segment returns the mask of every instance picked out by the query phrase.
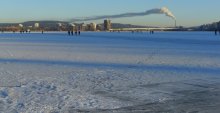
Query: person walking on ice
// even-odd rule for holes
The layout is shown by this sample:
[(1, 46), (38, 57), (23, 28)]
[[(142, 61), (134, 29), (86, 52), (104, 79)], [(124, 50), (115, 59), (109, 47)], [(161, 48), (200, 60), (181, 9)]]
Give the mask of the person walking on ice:
[(79, 36), (81, 33), (79, 29), (78, 34)]

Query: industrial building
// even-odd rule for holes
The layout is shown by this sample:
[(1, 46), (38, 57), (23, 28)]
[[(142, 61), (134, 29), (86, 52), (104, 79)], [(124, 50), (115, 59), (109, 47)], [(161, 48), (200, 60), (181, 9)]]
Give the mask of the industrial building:
[(109, 31), (111, 28), (111, 20), (104, 20), (104, 29), (105, 31)]
[(90, 31), (96, 31), (96, 26), (97, 24), (93, 22), (93, 23), (90, 24)]

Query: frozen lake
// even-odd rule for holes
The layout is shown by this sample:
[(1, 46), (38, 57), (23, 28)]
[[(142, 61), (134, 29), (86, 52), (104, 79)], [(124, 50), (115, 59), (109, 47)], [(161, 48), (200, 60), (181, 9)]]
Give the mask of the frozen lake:
[(38, 33), (24, 34), (20, 34), (4, 33), (0, 34), (0, 112), (9, 113), (31, 112), (44, 113), (70, 113), (81, 112), (108, 113), (112, 112), (121, 113), (162, 113), (166, 112), (171, 113), (220, 113), (220, 36), (216, 36), (211, 32), (157, 32), (153, 35), (146, 33), (134, 33), (126, 32), (116, 33), (100, 32), (96, 33), (90, 32), (83, 32), (81, 36), (68, 36), (67, 33), (48, 33), (42, 34)]

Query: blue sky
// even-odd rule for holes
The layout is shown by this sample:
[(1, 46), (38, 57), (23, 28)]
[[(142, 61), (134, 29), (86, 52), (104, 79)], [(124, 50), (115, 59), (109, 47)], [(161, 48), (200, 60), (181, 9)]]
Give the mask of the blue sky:
[[(0, 23), (11, 22), (20, 22), (32, 20), (68, 20), (77, 17), (84, 17), (104, 15), (109, 15), (125, 13), (130, 12), (143, 12), (150, 9), (157, 8), (165, 7), (169, 8), (176, 17), (178, 25), (186, 26), (190, 26), (199, 25), (204, 23), (208, 23), (216, 21), (220, 21), (220, 8), (219, 3), (220, 5), (220, 0), (1, 0), (0, 14)], [(114, 19), (112, 21), (115, 23), (125, 23), (141, 25), (164, 26), (173, 26), (174, 23), (173, 20), (163, 15), (149, 15), (149, 16), (126, 18)], [(99, 20), (95, 23), (100, 23), (104, 20)]]

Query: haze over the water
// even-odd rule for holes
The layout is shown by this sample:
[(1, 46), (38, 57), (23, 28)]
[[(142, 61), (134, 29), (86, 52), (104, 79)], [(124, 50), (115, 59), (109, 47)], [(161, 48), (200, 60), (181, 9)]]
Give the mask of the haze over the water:
[[(99, 16), (114, 15), (132, 12), (142, 12), (147, 10), (159, 8), (166, 7), (175, 15), (177, 19), (178, 25), (187, 26), (193, 26), (212, 22), (219, 21), (219, 14), (220, 6), (219, 8), (220, 0), (214, 0), (211, 1), (207, 0), (148, 0), (103, 0), (44, 0), (1, 0), (1, 4), (0, 11), (1, 14), (0, 19), (0, 23), (9, 23), (7, 22), (14, 23), (35, 20), (60, 20), (67, 21), (71, 19), (74, 19), (78, 17), (90, 17)], [(120, 18), (112, 18), (113, 23), (124, 23), (141, 25), (162, 26), (173, 26), (173, 20), (163, 15), (148, 15), (144, 16), (139, 16)], [(103, 20), (92, 20), (87, 22), (94, 22), (99, 23), (103, 22)]]

